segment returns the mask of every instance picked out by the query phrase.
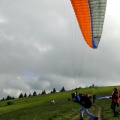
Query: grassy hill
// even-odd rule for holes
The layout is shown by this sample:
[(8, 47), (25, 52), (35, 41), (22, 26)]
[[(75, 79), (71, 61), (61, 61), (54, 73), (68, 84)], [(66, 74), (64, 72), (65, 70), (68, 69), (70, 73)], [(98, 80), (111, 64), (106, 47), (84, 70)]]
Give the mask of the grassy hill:
[[(32, 97), (30, 97), (15, 99), (13, 100), (14, 104), (10, 105), (6, 105), (8, 101), (1, 101), (0, 104), (0, 120), (79, 120), (79, 113), (80, 105), (74, 102), (70, 101), (68, 101), (68, 98), (71, 98), (71, 93), (76, 91), (72, 90), (70, 91), (62, 92), (49, 94), (45, 95), (41, 95)], [(101, 114), (102, 120), (120, 120), (120, 114), (117, 118), (113, 117), (113, 115), (112, 111), (110, 107), (111, 101), (111, 99), (104, 99), (100, 100), (96, 100), (95, 104), (88, 110), (96, 115)], [(111, 95), (113, 88), (112, 86), (107, 86), (109, 87), (102, 87), (90, 88), (86, 88), (78, 89), (78, 93), (88, 94), (87, 93), (95, 94), (98, 96), (96, 97), (103, 95)], [(51, 104), (52, 99), (53, 100), (55, 100), (55, 104)], [(119, 91), (120, 90), (120, 86), (118, 86)], [(119, 112), (120, 111), (120, 107), (118, 107)], [(85, 118), (87, 117), (85, 114)], [(100, 112), (102, 113), (99, 113)]]

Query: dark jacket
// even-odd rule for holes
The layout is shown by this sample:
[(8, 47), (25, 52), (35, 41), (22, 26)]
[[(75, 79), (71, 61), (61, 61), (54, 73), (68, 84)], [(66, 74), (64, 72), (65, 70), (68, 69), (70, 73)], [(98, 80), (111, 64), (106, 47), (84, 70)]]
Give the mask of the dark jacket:
[(88, 98), (87, 96), (82, 94), (82, 95), (75, 96), (75, 98), (74, 102), (76, 102), (85, 107), (86, 108), (90, 108), (92, 106), (92, 102), (89, 96)]
[(118, 91), (114, 91), (112, 95), (112, 103), (119, 103), (119, 92)]
[(80, 104), (86, 108), (90, 108), (92, 106), (92, 102), (90, 98), (84, 95), (81, 95), (83, 96), (79, 96), (81, 97), (80, 102)]

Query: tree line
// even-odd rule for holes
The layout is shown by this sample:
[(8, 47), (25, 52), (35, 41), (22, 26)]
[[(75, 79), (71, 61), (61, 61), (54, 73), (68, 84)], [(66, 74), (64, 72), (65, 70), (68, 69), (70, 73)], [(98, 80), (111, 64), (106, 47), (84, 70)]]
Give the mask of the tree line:
[[(17, 97), (20, 98), (31, 97), (32, 96), (43, 95), (47, 94), (46, 92), (44, 89), (41, 93), (37, 94), (37, 92), (35, 90), (31, 95), (31, 92), (28, 96), (26, 93), (22, 94), (24, 93), (19, 93), (21, 94)], [(5, 98), (2, 98), (0, 101), (8, 100), (12, 100), (16, 98), (14, 97), (13, 97), (9, 95)], [(54, 93), (56, 93), (56, 89), (54, 87), (53, 90), (49, 93), (48, 94)], [(64, 92), (65, 90), (65, 88), (63, 86), (62, 89), (58, 92)]]

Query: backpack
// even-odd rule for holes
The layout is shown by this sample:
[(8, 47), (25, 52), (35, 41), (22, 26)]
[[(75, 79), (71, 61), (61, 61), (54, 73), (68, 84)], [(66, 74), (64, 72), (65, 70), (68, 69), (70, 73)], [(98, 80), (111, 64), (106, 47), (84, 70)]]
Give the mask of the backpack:
[(84, 95), (81, 95), (80, 98), (81, 98), (79, 103), (86, 108), (90, 108), (92, 106), (92, 102), (90, 98)]
[(79, 104), (80, 100), (80, 96), (78, 95), (79, 96), (75, 96), (75, 98), (74, 102), (78, 102)]

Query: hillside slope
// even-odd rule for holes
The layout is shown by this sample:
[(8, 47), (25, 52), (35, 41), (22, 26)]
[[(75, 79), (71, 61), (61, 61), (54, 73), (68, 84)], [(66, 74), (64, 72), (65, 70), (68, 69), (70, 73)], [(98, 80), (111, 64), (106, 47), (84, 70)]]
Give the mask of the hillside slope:
[[(12, 105), (7, 105), (7, 101), (4, 101), (0, 102), (0, 120), (79, 120), (79, 111), (80, 105), (74, 102), (70, 101), (68, 101), (68, 98), (70, 98), (72, 92), (76, 92), (74, 90), (70, 90), (72, 91), (61, 92), (43, 95), (35, 96), (36, 97), (31, 97), (16, 99), (13, 100), (14, 104)], [(112, 112), (110, 108), (111, 100), (112, 99), (103, 99), (101, 100), (96, 100), (95, 104), (90, 108), (90, 112), (91, 112), (100, 117), (100, 116), (102, 117), (98, 120), (114, 120)], [(90, 88), (86, 88), (78, 89), (78, 93), (82, 93), (85, 94), (89, 93), (92, 94), (96, 94), (97, 96), (106, 95), (111, 95), (111, 94), (113, 87), (111, 86), (107, 86), (109, 87), (102, 87)], [(50, 101), (55, 100), (55, 104), (50, 103), (52, 102)], [(85, 119), (88, 120), (90, 119), (85, 115)], [(115, 120), (118, 120), (116, 117)], [(117, 88), (120, 89), (120, 87)], [(119, 109), (120, 111), (120, 108), (118, 108)], [(119, 118), (120, 120), (120, 117)]]

